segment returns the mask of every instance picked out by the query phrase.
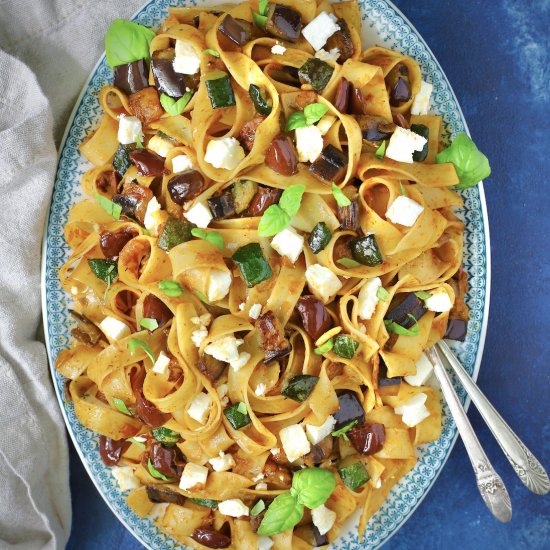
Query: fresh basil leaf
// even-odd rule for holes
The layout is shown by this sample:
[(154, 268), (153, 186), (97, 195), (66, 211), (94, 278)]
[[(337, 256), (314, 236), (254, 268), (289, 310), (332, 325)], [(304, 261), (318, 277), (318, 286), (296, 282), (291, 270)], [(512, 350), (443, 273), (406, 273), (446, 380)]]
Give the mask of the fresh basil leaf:
[(243, 402), (239, 402), (237, 407), (236, 410), (243, 415), (249, 414), (248, 413), (246, 403)]
[(332, 183), (332, 193), (338, 205), (338, 206), (343, 207), (349, 206), (351, 205), (351, 201), (336, 184)]
[(144, 442), (138, 440), (134, 437), (127, 439), (127, 441), (132, 443), (137, 446), (143, 450), (145, 450), (146, 446), (145, 446)]
[(160, 102), (165, 111), (171, 116), (176, 116), (182, 113), (189, 102), (192, 96), (192, 92), (186, 92), (180, 99), (176, 100), (165, 94), (161, 94), (160, 98)]
[(282, 208), (277, 205), (270, 205), (262, 216), (258, 228), (258, 234), (263, 237), (272, 236), (278, 233), (288, 226), (291, 220), (291, 218)]
[(113, 398), (113, 403), (114, 407), (124, 414), (129, 416), (133, 416), (129, 410), (123, 400), (117, 397)]
[(257, 533), (260, 535), (269, 536), (279, 534), (293, 527), (302, 519), (304, 511), (303, 504), (299, 502), (297, 496), (293, 495), (288, 491), (277, 496), (269, 506), (259, 527)]
[(402, 182), (399, 183), (400, 187), (400, 191), (403, 196), (408, 197), (409, 197), (408, 193)]
[(194, 291), (197, 297), (204, 303), (208, 305), (212, 305), (211, 304), (207, 298), (201, 291), (197, 290)]
[(278, 206), (286, 212), (291, 219), (297, 212), (300, 208), (303, 194), (305, 190), (305, 185), (301, 184), (296, 184), (298, 185), (293, 185), (284, 190), (279, 201)]
[(398, 324), (394, 321), (388, 320), (384, 320), (385, 326), (388, 332), (392, 332), (404, 336), (417, 336), (420, 332), (420, 328), (418, 323), (410, 329), (405, 328)]
[(140, 321), (140, 326), (150, 331), (153, 331), (158, 328), (158, 321), (154, 318), (142, 318)]
[(267, 16), (262, 15), (255, 12), (252, 12), (252, 16), (255, 23), (259, 28), (264, 29), (267, 22)]
[(298, 471), (293, 476), (292, 487), (296, 492), (298, 500), (300, 503), (311, 509), (317, 508), (326, 502), (336, 487), (336, 481), (334, 476), (330, 471), (320, 468), (308, 468)]
[(101, 280), (109, 284), (117, 278), (118, 274), (117, 262), (113, 260), (101, 259), (88, 259), (88, 264), (91, 270), (96, 277)]
[(318, 355), (322, 355), (332, 350), (334, 343), (333, 339), (332, 338), (330, 339), (320, 346), (314, 349), (314, 353)]
[(203, 50), (203, 53), (214, 56), (214, 57), (219, 58), (220, 58), (220, 53), (217, 51), (213, 49), (208, 48), (208, 49)]
[(287, 120), (285, 127), (285, 131), (289, 131), (294, 130), (298, 128), (306, 127), (307, 123), (305, 114), (301, 111), (298, 111), (291, 114)]
[(183, 289), (180, 284), (175, 281), (165, 280), (158, 283), (158, 288), (166, 295), (170, 297), (180, 297), (183, 293)]
[(436, 155), (436, 163), (452, 163), (456, 170), (460, 182), (457, 189), (465, 189), (474, 186), (482, 180), (488, 177), (491, 173), (491, 169), (487, 157), (481, 153), (473, 141), (464, 133), (459, 133), (450, 146)]
[(418, 291), (414, 293), (416, 294), (415, 295), (422, 300), (426, 300), (428, 299), (432, 296), (429, 292), (425, 291)]
[(389, 295), (389, 293), (384, 287), (380, 286), (381, 287), (378, 287), (376, 294), (377, 298), (381, 301), (386, 301)]
[(110, 215), (115, 219), (118, 220), (122, 212), (122, 207), (103, 196), (99, 194), (96, 194), (95, 197), (99, 205)]
[(135, 353), (137, 349), (143, 350), (149, 358), (154, 365), (155, 362), (155, 358), (153, 353), (150, 347), (146, 343), (139, 339), (135, 338), (131, 338), (128, 343), (129, 349), (131, 354)]
[(351, 336), (339, 334), (334, 339), (334, 343), (333, 350), (335, 354), (341, 357), (349, 359), (353, 358), (356, 352), (359, 347), (359, 342), (352, 338)]
[(259, 500), (253, 507), (250, 511), (250, 515), (254, 517), (258, 515), (263, 511), (265, 510), (265, 503), (263, 500)]
[(206, 231), (200, 228), (191, 228), (191, 234), (196, 237), (205, 240), (209, 242), (221, 250), (223, 250), (225, 246), (224, 240), (222, 236), (219, 232), (213, 231)]
[(153, 31), (143, 26), (130, 21), (121, 19), (117, 19), (110, 25), (105, 37), (105, 46), (107, 61), (111, 69), (116, 66), (123, 65), (142, 59), (149, 61), (150, 57), (150, 43), (155, 36)]
[(360, 263), (353, 259), (345, 257), (340, 258), (336, 261), (347, 268), (351, 268), (356, 267), (361, 265)]
[(149, 457), (147, 467), (148, 465), (148, 470), (152, 477), (163, 480), (169, 482), (175, 481), (178, 478), (174, 478), (168, 477), (166, 476), (153, 467), (153, 466)]
[(380, 145), (375, 152), (375, 156), (380, 160), (384, 160), (387, 144), (386, 140), (385, 142), (384, 140)]
[(306, 106), (303, 112), (305, 116), (307, 126), (312, 125), (316, 122), (320, 120), (328, 111), (328, 107), (320, 103), (313, 103)]
[(259, 13), (263, 16), (267, 16), (268, 10), (268, 0), (259, 0)]
[(347, 436), (347, 432), (351, 430), (358, 422), (358, 420), (356, 419), (339, 429), (332, 432), (331, 435), (335, 437), (342, 437), (345, 441), (349, 441), (349, 437)]
[(168, 428), (164, 427), (160, 427), (152, 430), (152, 434), (155, 439), (161, 443), (166, 447), (174, 446), (180, 439), (180, 434)]

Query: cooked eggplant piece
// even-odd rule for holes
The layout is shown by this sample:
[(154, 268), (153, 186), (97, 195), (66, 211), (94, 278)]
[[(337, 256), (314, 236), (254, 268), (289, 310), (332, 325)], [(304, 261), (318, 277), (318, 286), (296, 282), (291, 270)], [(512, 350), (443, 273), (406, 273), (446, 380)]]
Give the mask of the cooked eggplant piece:
[(355, 115), (364, 115), (366, 108), (366, 101), (362, 92), (359, 88), (352, 87), (350, 94), (350, 112)]
[(187, 80), (183, 74), (174, 72), (173, 61), (175, 57), (175, 48), (168, 48), (164, 50), (157, 50), (152, 54), (151, 67), (155, 84), (159, 94), (163, 93), (175, 99), (182, 97), (186, 91), (186, 87), (189, 87)]
[(263, 281), (269, 279), (273, 274), (270, 266), (264, 256), (259, 243), (250, 243), (241, 247), (233, 254), (232, 259), (240, 269), (243, 279), (248, 288), (252, 288)]
[(320, 59), (313, 57), (311, 57), (302, 65), (298, 71), (299, 78), (302, 83), (310, 84), (315, 91), (319, 93), (324, 89), (330, 80), (334, 71), (333, 67)]
[(236, 105), (235, 97), (231, 82), (228, 74), (221, 71), (216, 71), (207, 77), (206, 81), (205, 81), (207, 93), (211, 103), (213, 109), (228, 107)]
[(448, 323), (444, 338), (459, 341), (464, 342), (467, 334), (467, 321), (457, 318), (448, 319)]
[(77, 327), (71, 330), (71, 334), (78, 340), (88, 346), (94, 346), (102, 339), (103, 335), (100, 329), (90, 320), (85, 316), (71, 309), (68, 311), (77, 323)]
[(413, 152), (413, 160), (417, 162), (423, 162), (427, 157), (429, 149), (429, 129), (427, 126), (420, 124), (412, 124), (410, 128), (412, 132), (413, 132), (423, 137), (428, 140), (421, 151), (417, 151)]
[(290, 353), (291, 347), (278, 320), (272, 311), (268, 311), (259, 317), (255, 325), (259, 333), (260, 345), (265, 354), (264, 363), (268, 363), (273, 360), (282, 358)]
[(374, 234), (370, 234), (360, 238), (350, 241), (350, 248), (354, 259), (361, 264), (366, 266), (373, 267), (384, 262)]
[(143, 125), (147, 125), (159, 119), (165, 113), (160, 103), (158, 92), (155, 87), (147, 87), (129, 96), (128, 102), (131, 113), (137, 117), (141, 121)]
[(232, 193), (229, 189), (220, 195), (206, 199), (214, 220), (223, 219), (235, 215), (236, 211)]
[(400, 297), (393, 300), (387, 313), (386, 312), (385, 320), (393, 321), (405, 328), (412, 328), (420, 318), (425, 314), (427, 310), (425, 306), (424, 301), (417, 297), (415, 293), (407, 293), (403, 299)]
[(177, 205), (183, 205), (184, 203), (193, 199), (200, 195), (206, 187), (204, 178), (200, 172), (196, 170), (188, 170), (174, 176), (169, 180), (167, 188), (171, 198)]
[(126, 439), (119, 440), (115, 440), (100, 434), (99, 441), (99, 449), (101, 458), (105, 465), (110, 466), (116, 466), (119, 462), (123, 452), (131, 445)]
[(319, 444), (312, 445), (310, 453), (304, 458), (304, 462), (307, 466), (312, 467), (317, 465), (328, 459), (331, 455), (333, 450), (333, 437), (329, 435), (323, 439)]
[(168, 173), (168, 171), (164, 165), (165, 159), (156, 153), (144, 148), (136, 149), (130, 152), (130, 158), (138, 170), (138, 175), (143, 176), (161, 176)]
[(112, 165), (116, 173), (123, 176), (132, 164), (130, 153), (135, 149), (135, 145), (131, 144), (125, 145), (119, 143), (113, 158)]
[(248, 215), (254, 217), (261, 216), (270, 205), (278, 203), (278, 202), (282, 194), (282, 190), (274, 188), (259, 186), (257, 193), (254, 196), (248, 208)]
[(396, 126), (393, 122), (389, 123), (384, 118), (370, 115), (364, 115), (356, 117), (356, 119), (361, 129), (363, 139), (378, 145), (380, 142), (391, 138)]
[(309, 236), (308, 240), (308, 244), (313, 253), (316, 254), (323, 250), (327, 246), (330, 241), (332, 234), (326, 223), (322, 222), (318, 222), (315, 226)]
[(143, 301), (143, 317), (156, 320), (158, 324), (158, 327), (162, 327), (172, 319), (173, 313), (163, 301), (153, 294), (148, 294)]
[(170, 478), (180, 478), (185, 464), (182, 453), (177, 446), (172, 446), (168, 448), (164, 446), (161, 443), (154, 441), (149, 451), (149, 458), (153, 467), (161, 473)]
[(135, 410), (138, 417), (146, 424), (153, 427), (159, 427), (164, 425), (172, 416), (168, 413), (163, 413), (153, 404), (146, 399), (143, 394), (143, 383), (145, 376), (145, 369), (137, 369), (132, 372), (130, 379), (133, 393), (136, 399), (136, 406)]
[(258, 126), (265, 120), (265, 117), (260, 116), (252, 119), (243, 124), (240, 130), (238, 135), (238, 139), (245, 150), (250, 151), (252, 150)]
[(296, 305), (296, 309), (300, 315), (304, 329), (313, 340), (317, 340), (320, 336), (332, 328), (332, 319), (327, 309), (323, 303), (313, 295), (305, 295), (300, 297)]
[(379, 451), (382, 447), (385, 440), (385, 429), (383, 424), (369, 424), (361, 426), (355, 427), (348, 431), (347, 435), (352, 444), (357, 450), (360, 453), (364, 455), (371, 455)]
[(411, 92), (409, 80), (409, 73), (407, 68), (403, 63), (398, 63), (388, 74), (385, 79), (389, 91), (390, 101), (390, 106), (397, 107), (401, 104), (411, 99)]
[(112, 201), (122, 207), (122, 214), (128, 217), (133, 218), (143, 224), (144, 218), (148, 203), (154, 195), (151, 189), (132, 183), (128, 183), (124, 185), (122, 193), (113, 196)]
[(174, 504), (182, 506), (185, 502), (187, 497), (169, 488), (164, 485), (158, 484), (160, 485), (146, 485), (146, 491), (147, 495), (150, 501), (154, 503), (167, 503)]
[(338, 85), (336, 90), (334, 102), (334, 107), (339, 111), (344, 114), (348, 113), (351, 92), (352, 86), (350, 82), (344, 78), (343, 78)]
[(105, 171), (102, 171), (96, 180), (96, 185), (98, 189), (110, 195), (116, 193), (118, 185), (121, 179), (120, 175), (117, 171), (113, 170), (109, 170)]
[[(380, 387), (398, 385), (402, 382), (402, 377), (388, 377), (387, 367), (381, 355), (379, 357), (380, 363), (378, 373), (378, 386)], [(393, 333), (390, 336), (390, 340), (392, 336), (398, 336)], [(389, 348), (393, 347), (393, 343)]]
[(190, 536), (193, 540), (206, 547), (215, 549), (228, 548), (231, 544), (231, 537), (218, 531), (204, 527), (197, 527)]
[(222, 374), (228, 364), (216, 359), (212, 356), (207, 354), (203, 354), (199, 359), (197, 363), (197, 368), (207, 377), (212, 381), (216, 381)]
[(267, 33), (278, 38), (292, 42), (296, 42), (300, 36), (302, 26), (301, 13), (283, 4), (271, 3), (269, 7), (265, 29)]
[(318, 547), (325, 546), (329, 544), (329, 540), (327, 534), (321, 535), (317, 527), (313, 524), (312, 525), (312, 531), (314, 539), (315, 547)]
[(313, 390), (319, 379), (319, 377), (310, 375), (297, 375), (292, 378), (281, 392), (282, 395), (295, 401), (300, 402), (305, 401)]
[(255, 108), (256, 112), (263, 116), (267, 116), (271, 113), (272, 107), (262, 93), (261, 89), (257, 86), (253, 84), (250, 84), (249, 89), (249, 94)]
[(310, 165), (309, 170), (312, 174), (323, 181), (328, 182), (340, 183), (343, 179), (347, 170), (348, 160), (347, 155), (329, 143), (322, 151), (320, 156)]
[(185, 220), (169, 217), (163, 227), (158, 239), (157, 246), (163, 250), (168, 251), (174, 247), (184, 242), (191, 240), (192, 236), (191, 232), (195, 225)]
[(118, 231), (103, 231), (100, 233), (99, 240), (100, 247), (105, 257), (111, 260), (119, 256), (121, 250), (129, 241), (138, 234), (133, 230), (128, 228), (123, 229)]
[[(227, 14), (217, 29), (238, 46), (241, 46), (250, 40), (251, 32), (251, 28), (240, 21), (233, 18), (231, 15)], [(245, 21), (244, 23), (249, 23)]]
[(346, 21), (343, 17), (337, 20), (337, 25), (339, 26), (340, 30), (335, 33), (328, 39), (324, 48), (327, 52), (334, 48), (338, 48), (340, 55), (337, 61), (341, 65), (345, 61), (353, 56), (355, 52), (354, 46), (350, 31)]
[(294, 174), (297, 172), (298, 158), (296, 150), (292, 142), (289, 137), (279, 133), (272, 141), (266, 152), (265, 160), (265, 164), (274, 171), (282, 175), (289, 176)]
[(234, 183), (231, 188), (236, 214), (240, 214), (246, 210), (255, 196), (258, 190), (258, 185), (256, 182), (249, 180), (241, 180)]
[(337, 206), (337, 216), (340, 222), (340, 229), (347, 231), (353, 231), (357, 232), (359, 228), (359, 202), (357, 198), (357, 194), (352, 187), (348, 186), (345, 193), (351, 201), (350, 206)]
[(126, 94), (129, 95), (134, 93), (148, 86), (148, 69), (144, 58), (127, 64), (117, 66), (113, 68), (114, 76), (114, 85)]
[(360, 425), (364, 424), (365, 418), (365, 412), (361, 403), (354, 392), (350, 391), (345, 391), (338, 394), (339, 410), (332, 415), (337, 420), (333, 430), (337, 430), (346, 426), (355, 421)]

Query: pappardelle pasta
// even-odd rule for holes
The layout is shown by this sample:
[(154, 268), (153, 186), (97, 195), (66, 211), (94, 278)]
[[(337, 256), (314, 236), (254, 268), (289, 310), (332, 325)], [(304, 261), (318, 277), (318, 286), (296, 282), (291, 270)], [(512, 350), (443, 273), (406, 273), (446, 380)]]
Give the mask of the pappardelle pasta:
[(464, 203), (453, 187), (466, 188), (488, 175), (488, 162), (466, 135), (459, 135), (448, 148), (443, 148), (441, 116), (428, 114), (431, 90), (414, 59), (377, 46), (362, 49), (360, 9), (355, 1), (333, 4), (311, 0), (253, 1), (212, 7), (173, 7), (157, 32), (128, 21), (116, 20), (106, 35), (106, 54), (115, 78), (98, 95), (103, 112), (99, 125), (81, 145), (81, 152), (94, 166), (83, 175), (82, 190), (91, 197), (73, 206), (64, 233), (72, 254), (59, 273), (64, 288), (73, 298), (74, 342), (57, 356), (56, 369), (68, 379), (67, 394), (82, 425), (99, 434), (99, 450), (137, 515), (147, 517), (176, 540), (192, 548), (299, 549), (325, 545), (336, 539), (346, 520), (360, 508), (359, 535), (392, 488), (415, 465), (415, 446), (438, 439), (442, 429), (439, 391), (429, 381), (432, 367), (422, 351), (443, 337), (463, 340), (467, 331), (466, 276), (461, 268), (464, 226), (452, 210)]

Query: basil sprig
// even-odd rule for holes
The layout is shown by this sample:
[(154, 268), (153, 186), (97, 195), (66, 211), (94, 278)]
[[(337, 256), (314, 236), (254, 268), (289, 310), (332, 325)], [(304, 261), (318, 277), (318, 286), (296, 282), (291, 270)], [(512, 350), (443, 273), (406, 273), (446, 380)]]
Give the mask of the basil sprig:
[(326, 113), (328, 111), (328, 107), (319, 103), (313, 103), (306, 106), (303, 111), (298, 111), (291, 114), (286, 122), (285, 131), (289, 131), (308, 126), (310, 126), (321, 119)]
[(168, 477), (162, 473), (157, 470), (152, 464), (150, 459), (149, 457), (147, 467), (148, 465), (148, 470), (151, 476), (157, 479), (160, 479), (169, 482), (175, 481), (177, 478)]
[(295, 526), (302, 519), (304, 512), (304, 506), (311, 509), (316, 508), (324, 504), (335, 489), (336, 483), (334, 476), (330, 471), (319, 468), (307, 468), (296, 472), (293, 476), (291, 490), (277, 496), (268, 508), (258, 529), (258, 534), (268, 536), (279, 534)]
[(129, 416), (133, 416), (132, 415), (127, 406), (122, 399), (114, 397), (113, 400), (113, 404), (117, 410), (118, 410), (124, 414)]
[(209, 242), (218, 248), (223, 250), (225, 246), (224, 240), (222, 236), (219, 232), (215, 231), (207, 231), (203, 229), (199, 228), (191, 228), (191, 234), (196, 237), (205, 240)]
[(349, 437), (347, 436), (347, 432), (351, 430), (358, 422), (358, 420), (356, 419), (339, 429), (332, 432), (331, 435), (335, 437), (342, 437), (345, 441), (349, 441)]
[(160, 427), (152, 430), (152, 434), (155, 439), (161, 443), (166, 447), (170, 447), (175, 445), (181, 438), (179, 434), (168, 428), (164, 427)]
[(165, 94), (161, 94), (160, 98), (160, 102), (165, 111), (171, 116), (176, 116), (182, 113), (189, 102), (192, 96), (192, 92), (186, 92), (180, 99), (176, 100)]
[(131, 338), (128, 343), (129, 350), (132, 355), (135, 353), (138, 348), (143, 350), (149, 358), (154, 365), (155, 361), (155, 357), (151, 349), (146, 342), (136, 338)]
[(272, 236), (278, 233), (287, 227), (294, 216), (300, 208), (303, 194), (305, 190), (305, 186), (301, 184), (288, 187), (282, 194), (278, 204), (269, 206), (261, 218), (258, 228), (258, 234), (263, 237)]
[(107, 31), (105, 38), (105, 46), (107, 61), (111, 68), (116, 66), (123, 65), (142, 59), (149, 61), (150, 57), (150, 43), (155, 36), (153, 31), (143, 26), (133, 22), (121, 19), (115, 19)]

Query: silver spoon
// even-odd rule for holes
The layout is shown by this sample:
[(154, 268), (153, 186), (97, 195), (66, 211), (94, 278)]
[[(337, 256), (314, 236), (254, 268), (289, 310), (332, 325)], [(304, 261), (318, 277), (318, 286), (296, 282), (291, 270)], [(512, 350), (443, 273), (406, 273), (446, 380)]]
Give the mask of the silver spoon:
[(477, 486), (486, 505), (495, 518), (502, 522), (510, 522), (512, 515), (512, 508), (508, 493), (500, 477), (495, 471), (484, 451), (469, 421), (457, 395), (447, 372), (443, 365), (439, 352), (436, 347), (430, 347), (425, 352), (433, 366), (435, 374), (441, 386), (442, 391), (456, 424), (473, 467), (476, 478)]
[(528, 489), (537, 494), (544, 495), (550, 491), (550, 481), (547, 473), (539, 461), (512, 430), (469, 376), (450, 348), (445, 342), (441, 341), (437, 345), (451, 366), (494, 436), (517, 475)]

